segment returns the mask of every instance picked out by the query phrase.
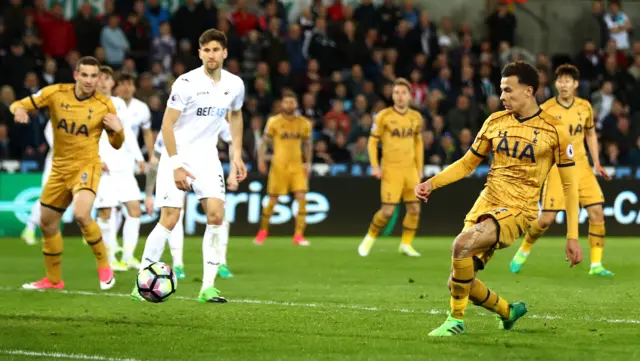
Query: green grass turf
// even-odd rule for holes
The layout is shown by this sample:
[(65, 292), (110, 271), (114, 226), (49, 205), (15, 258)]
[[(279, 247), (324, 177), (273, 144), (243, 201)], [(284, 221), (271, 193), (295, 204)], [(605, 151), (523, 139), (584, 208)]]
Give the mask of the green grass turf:
[[(180, 283), (176, 296), (163, 304), (136, 303), (123, 296), (131, 292), (135, 272), (119, 273), (114, 290), (99, 292), (92, 252), (76, 238), (66, 238), (63, 271), (67, 293), (19, 291), (20, 284), (42, 278), (43, 270), (39, 247), (27, 247), (19, 239), (0, 239), (0, 360), (58, 360), (52, 356), (7, 355), (7, 350), (43, 352), (142, 360), (571, 360), (631, 360), (640, 358), (640, 310), (637, 306), (640, 239), (608, 239), (604, 264), (617, 274), (612, 279), (588, 276), (588, 248), (585, 248), (585, 262), (571, 270), (565, 262), (562, 239), (541, 239), (520, 275), (509, 274), (508, 263), (516, 248), (500, 250), (480, 277), (491, 288), (510, 301), (526, 300), (531, 311), (510, 331), (500, 331), (495, 317), (472, 305), (467, 312), (467, 335), (448, 339), (430, 339), (425, 335), (444, 321), (449, 299), (446, 284), (450, 260), (450, 238), (419, 238), (415, 245), (423, 254), (422, 258), (412, 259), (396, 254), (397, 239), (381, 238), (368, 258), (360, 258), (356, 251), (359, 238), (312, 238), (312, 248), (296, 248), (288, 238), (270, 238), (263, 247), (255, 247), (248, 238), (231, 238), (229, 252), (229, 264), (236, 277), (228, 280), (218, 279), (216, 284), (231, 301), (227, 304), (201, 304), (194, 301), (200, 286), (201, 270), (200, 238), (190, 238), (185, 241), (186, 280)], [(167, 251), (164, 260), (171, 262)]]

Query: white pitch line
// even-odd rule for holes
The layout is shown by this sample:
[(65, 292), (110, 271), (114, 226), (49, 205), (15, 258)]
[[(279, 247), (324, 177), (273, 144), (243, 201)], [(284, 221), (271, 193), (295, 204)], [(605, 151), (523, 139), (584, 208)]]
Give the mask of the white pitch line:
[[(305, 308), (323, 308), (346, 309), (363, 311), (382, 312), (394, 312), (416, 314), (443, 315), (447, 314), (447, 311), (434, 309), (426, 310), (420, 310), (401, 308), (395, 308), (391, 309), (356, 305), (338, 304), (325, 304), (289, 302), (266, 300), (236, 299), (234, 300), (229, 300), (230, 303), (268, 305)], [(0, 287), (0, 291), (9, 292), (13, 291), (38, 292), (51, 292), (75, 295), (116, 297), (130, 297), (130, 294), (112, 293), (104, 293), (88, 291), (54, 290), (28, 290), (4, 287)], [(640, 320), (634, 319), (593, 319), (589, 317), (585, 317), (583, 321), (592, 322), (623, 324), (640, 324)], [(550, 315), (543, 315), (527, 314), (527, 318), (550, 320), (562, 320), (562, 316)], [(179, 296), (171, 296), (175, 299), (195, 301), (195, 298)], [(484, 313), (480, 311), (480, 315), (496, 317), (492, 314)]]
[(115, 358), (95, 355), (73, 354), (69, 354), (53, 352), (39, 352), (23, 350), (0, 350), (0, 354), (12, 355), (27, 356), (48, 358), (67, 359), (85, 360), (106, 361), (141, 361), (141, 360), (130, 358)]

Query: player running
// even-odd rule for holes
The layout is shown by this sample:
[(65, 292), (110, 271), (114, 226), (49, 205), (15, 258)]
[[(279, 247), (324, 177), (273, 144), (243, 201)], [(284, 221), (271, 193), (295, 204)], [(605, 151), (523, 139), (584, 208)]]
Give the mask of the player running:
[[(575, 96), (575, 92), (578, 88), (579, 70), (572, 65), (566, 64), (557, 68), (555, 84), (559, 94), (557, 98), (550, 99), (541, 106), (543, 110), (557, 118), (568, 130), (574, 149), (580, 201), (580, 205), (587, 210), (589, 218), (589, 226), (588, 235), (591, 251), (591, 258), (590, 275), (613, 276), (613, 272), (604, 268), (602, 264), (605, 230), (603, 211), (604, 197), (588, 159), (584, 145), (585, 139), (593, 162), (595, 171), (606, 179), (611, 179), (599, 161), (597, 138), (591, 105), (588, 101)], [(531, 223), (522, 245), (518, 250), (510, 264), (511, 272), (518, 273), (526, 261), (533, 245), (546, 231), (553, 222), (557, 213), (565, 209), (565, 200), (557, 167), (553, 166), (541, 191), (541, 212), (537, 220)]]
[[(184, 230), (183, 220), (184, 216), (184, 210), (182, 208), (179, 219), (171, 233), (168, 242), (173, 263), (172, 267), (178, 279), (182, 279), (186, 278), (183, 260)], [(218, 269), (218, 275), (222, 278), (230, 278), (234, 276), (230, 271), (227, 264), (227, 250), (230, 228), (229, 222), (225, 219), (222, 225), (223, 229), (220, 234), (220, 246), (218, 250), (221, 263)], [(155, 209), (153, 195), (157, 173), (157, 163), (151, 160), (147, 175), (145, 189), (145, 208), (148, 214), (152, 215)], [(237, 190), (238, 184), (233, 162), (230, 163), (231, 168), (227, 181), (227, 189), (233, 191)], [(229, 124), (225, 122), (220, 133), (220, 139), (229, 144), (233, 143)], [(161, 134), (159, 134), (154, 145), (155, 153), (155, 159), (160, 159), (160, 154), (164, 148), (164, 142)]]
[[(21, 234), (21, 237), (27, 245), (35, 245), (37, 242), (35, 238), (35, 232), (40, 223), (41, 211), (40, 199), (35, 201), (30, 213), (30, 215), (25, 228)], [(50, 174), (52, 165), (53, 155), (53, 131), (50, 120), (48, 121), (44, 129), (44, 136), (50, 148), (45, 159), (41, 183), (41, 187), (44, 188)]]
[[(382, 228), (384, 228), (400, 201), (404, 202), (406, 209), (406, 214), (403, 221), (403, 229), (401, 241), (398, 251), (403, 254), (414, 257), (422, 256), (411, 246), (419, 224), (420, 204), (413, 190), (423, 177), (423, 158), (424, 154), (422, 134), (423, 119), (419, 112), (409, 108), (411, 97), (411, 85), (406, 79), (398, 78), (394, 83), (392, 97), (394, 105), (379, 112), (376, 117), (368, 143), (369, 157), (372, 169), (372, 175), (381, 180), (381, 208), (375, 213), (367, 234), (358, 248), (358, 253), (364, 257), (369, 254)], [(382, 169), (378, 162), (378, 145), (382, 142)]]
[(271, 117), (267, 122), (258, 155), (258, 168), (261, 173), (267, 175), (266, 152), (269, 145), (273, 146), (273, 156), (269, 172), (267, 190), (269, 197), (269, 203), (262, 211), (259, 231), (254, 240), (255, 245), (262, 245), (268, 236), (269, 222), (279, 196), (293, 193), (298, 205), (298, 212), (295, 219), (295, 229), (293, 239), (293, 244), (301, 246), (309, 246), (310, 244), (304, 237), (304, 232), (306, 225), (306, 194), (308, 190), (308, 178), (311, 170), (312, 148), (311, 132), (312, 128), (311, 122), (306, 118), (295, 114), (298, 107), (297, 99), (293, 93), (283, 94), (282, 103), (282, 113)]
[(43, 251), (46, 271), (46, 275), (42, 280), (22, 285), (26, 289), (64, 289), (61, 268), (61, 257), (63, 249), (63, 241), (59, 226), (61, 217), (73, 200), (73, 213), (84, 237), (92, 249), (96, 258), (101, 290), (110, 289), (115, 283), (113, 271), (110, 267), (99, 226), (91, 217), (91, 211), (102, 172), (98, 143), (103, 130), (107, 131), (110, 143), (116, 148), (120, 148), (124, 140), (124, 132), (112, 101), (106, 96), (95, 91), (98, 80), (100, 64), (94, 57), (82, 57), (77, 63), (74, 74), (75, 84), (58, 84), (45, 87), (37, 93), (12, 103), (10, 109), (18, 123), (29, 123), (28, 111), (49, 107), (54, 135), (53, 164), (51, 172), (41, 196), (41, 228), (43, 235)]
[[(140, 262), (133, 255), (139, 236), (141, 210), (140, 205), (141, 195), (135, 175), (136, 162), (143, 171), (145, 165), (143, 157), (136, 138), (130, 127), (130, 114), (123, 100), (111, 95), (115, 83), (112, 69), (107, 66), (101, 66), (97, 90), (103, 94), (110, 97), (123, 124), (125, 135), (124, 145), (119, 149), (113, 149), (103, 133), (100, 142), (100, 154), (103, 164), (103, 173), (99, 185), (95, 205), (98, 210), (97, 222), (101, 229), (111, 266), (116, 271), (122, 271), (139, 268)], [(117, 239), (116, 241), (117, 230), (112, 227), (112, 210), (116, 207), (124, 204), (128, 212), (123, 231), (124, 254), (121, 261), (116, 260)]]
[(493, 150), (493, 160), (485, 187), (465, 219), (464, 229), (453, 241), (451, 275), (449, 281), (451, 313), (443, 324), (431, 332), (428, 336), (451, 336), (465, 333), (464, 312), (469, 301), (499, 315), (501, 328), (508, 330), (528, 311), (524, 303), (509, 303), (487, 288), (476, 276), (477, 271), (482, 270), (497, 249), (508, 247), (525, 232), (528, 226), (537, 216), (537, 195), (543, 182), (553, 165), (557, 163), (566, 199), (567, 227), (566, 257), (571, 261), (571, 267), (580, 262), (582, 255), (578, 240), (578, 185), (574, 175), (574, 153), (570, 136), (559, 120), (540, 109), (535, 100), (535, 94), (539, 84), (537, 69), (525, 62), (517, 61), (506, 65), (502, 70), (501, 89), (501, 99), (506, 110), (494, 113), (485, 121), (470, 150), (460, 159), (435, 176), (417, 186), (415, 190), (417, 197), (426, 201), (433, 191), (468, 176)]
[[(213, 285), (221, 261), (218, 251), (223, 230), (225, 189), (223, 170), (217, 155), (216, 140), (223, 123), (228, 119), (231, 126), (233, 149), (233, 161), (239, 182), (246, 177), (246, 169), (241, 157), (242, 143), (242, 106), (244, 98), (244, 83), (239, 77), (222, 69), (227, 53), (227, 40), (225, 34), (213, 28), (204, 32), (199, 39), (199, 55), (203, 66), (182, 75), (173, 84), (164, 115), (162, 131), (165, 147), (159, 160), (156, 190), (156, 201), (161, 210), (160, 220), (148, 237), (143, 255), (141, 268), (159, 260), (165, 244), (178, 221), (183, 207), (185, 192), (193, 190), (207, 215), (207, 224), (202, 246), (204, 271), (201, 290), (198, 298), (198, 302), (227, 302)], [(142, 300), (135, 286), (130, 296), (135, 300)]]

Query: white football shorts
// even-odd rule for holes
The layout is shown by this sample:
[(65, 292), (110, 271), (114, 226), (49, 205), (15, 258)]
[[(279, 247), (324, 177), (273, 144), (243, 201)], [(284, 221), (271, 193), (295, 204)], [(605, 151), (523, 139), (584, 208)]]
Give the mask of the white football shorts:
[[(225, 201), (225, 184), (224, 175), (221, 163), (217, 157), (202, 157), (205, 159), (193, 159), (193, 161), (183, 160), (183, 165), (185, 169), (194, 175), (195, 179), (190, 180), (193, 190), (199, 200), (207, 198), (217, 198)], [(174, 174), (170, 160), (164, 152), (159, 161), (156, 183), (156, 188), (155, 201), (157, 207), (183, 208), (185, 196), (185, 192), (176, 187), (174, 179)]]
[(123, 172), (117, 172), (107, 173), (103, 173), (100, 181), (96, 198), (94, 205), (97, 208), (111, 208), (132, 201), (140, 201), (142, 198), (138, 183), (133, 173)]

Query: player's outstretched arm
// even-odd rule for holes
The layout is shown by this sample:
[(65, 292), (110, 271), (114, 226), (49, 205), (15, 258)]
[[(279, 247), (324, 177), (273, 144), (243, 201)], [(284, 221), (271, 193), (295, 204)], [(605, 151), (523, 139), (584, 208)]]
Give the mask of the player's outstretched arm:
[(234, 170), (238, 181), (241, 181), (245, 179), (247, 175), (246, 167), (242, 158), (243, 125), (241, 106), (235, 110), (233, 108), (229, 114), (229, 123), (231, 131), (233, 154), (232, 162), (235, 166)]
[[(414, 134), (415, 159), (415, 163), (418, 175), (419, 182), (421, 181), (424, 175), (424, 148), (421, 127)], [(422, 117), (421, 120), (422, 122)]]
[(372, 126), (370, 135), (368, 141), (368, 147), (367, 145), (369, 159), (372, 170), (372, 175), (380, 180), (381, 177), (381, 172), (378, 158), (379, 156), (378, 149), (378, 145), (381, 141), (381, 137), (384, 127), (384, 113), (382, 114), (379, 113), (376, 117)]
[(302, 143), (304, 159), (304, 169), (305, 167), (307, 177), (309, 177), (311, 173), (312, 160), (313, 154), (312, 127), (312, 123), (308, 119), (304, 119), (306, 120), (306, 124), (303, 136)]
[(59, 85), (51, 85), (44, 88), (34, 94), (13, 102), (10, 106), (11, 113), (14, 114), (14, 119), (16, 122), (26, 124), (29, 120), (28, 111), (36, 110), (42, 108), (49, 107), (52, 99), (52, 95), (56, 93), (59, 89)]
[(562, 127), (558, 125), (557, 129), (559, 141), (559, 145), (555, 155), (555, 161), (557, 165), (563, 186), (563, 190), (566, 201), (565, 209), (567, 218), (567, 247), (566, 254), (567, 260), (570, 260), (570, 268), (582, 261), (582, 253), (578, 241), (578, 231), (579, 201), (578, 182), (575, 176), (575, 163), (573, 160), (573, 147), (568, 132)]

